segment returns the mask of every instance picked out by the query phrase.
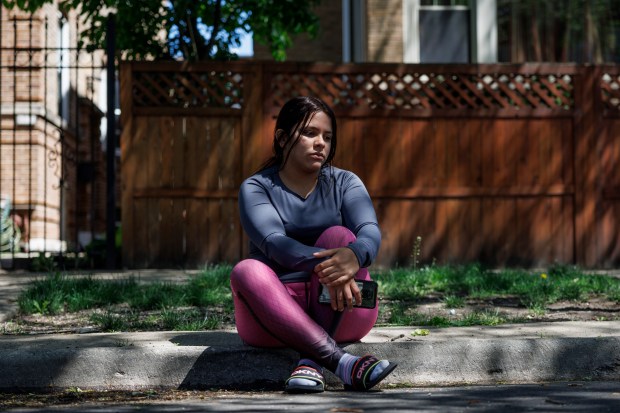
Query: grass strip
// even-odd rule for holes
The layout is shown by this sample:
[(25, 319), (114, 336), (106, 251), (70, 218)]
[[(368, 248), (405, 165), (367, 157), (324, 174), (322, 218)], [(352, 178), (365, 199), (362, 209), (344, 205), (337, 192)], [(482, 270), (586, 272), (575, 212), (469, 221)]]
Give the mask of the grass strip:
[(620, 279), (601, 275), (592, 275), (572, 266), (552, 266), (546, 271), (531, 271), (520, 269), (507, 269), (499, 270), (487, 269), (477, 264), (456, 266), (431, 266), (418, 269), (410, 269), (400, 268), (379, 273), (375, 276), (384, 297), (391, 300), (414, 301), (429, 295), (438, 295), (448, 300), (456, 301), (460, 298), (481, 299), (493, 297), (518, 296), (522, 305), (528, 308), (547, 305), (561, 300), (576, 301), (586, 301), (594, 295), (604, 296), (610, 300), (620, 302)]
[[(105, 331), (168, 330), (202, 330), (219, 328), (227, 317), (230, 322), (233, 312), (232, 298), (229, 283), (230, 265), (214, 265), (180, 283), (141, 283), (135, 278), (120, 280), (102, 280), (91, 277), (72, 277), (55, 273), (35, 282), (19, 296), (18, 303), (21, 314), (53, 315), (91, 309), (101, 309), (91, 315), (91, 321)], [(379, 283), (379, 296), (385, 304), (380, 307), (382, 312), (389, 311), (388, 325), (420, 325), (441, 327), (456, 326), (495, 325), (523, 320), (508, 319), (497, 311), (480, 311), (471, 313), (457, 319), (420, 314), (411, 310), (426, 297), (438, 297), (446, 308), (460, 308), (470, 299), (486, 299), (510, 296), (518, 298), (522, 306), (538, 313), (543, 312), (547, 305), (563, 300), (584, 302), (596, 296), (620, 303), (620, 279), (607, 276), (589, 274), (573, 266), (552, 266), (545, 272), (519, 269), (491, 270), (478, 264), (448, 266), (432, 266), (417, 268), (398, 268), (374, 273), (373, 278)]]

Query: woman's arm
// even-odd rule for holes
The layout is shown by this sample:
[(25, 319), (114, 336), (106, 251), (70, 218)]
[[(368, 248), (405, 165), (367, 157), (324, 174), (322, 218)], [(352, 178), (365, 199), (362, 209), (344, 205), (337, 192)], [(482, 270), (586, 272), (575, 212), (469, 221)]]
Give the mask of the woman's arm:
[(356, 299), (360, 293), (355, 284), (351, 282), (360, 267), (367, 267), (372, 263), (377, 254), (381, 240), (381, 234), (379, 229), (373, 204), (367, 191), (360, 179), (354, 174), (349, 172), (342, 184), (343, 194), (342, 213), (345, 225), (355, 233), (357, 239), (347, 247), (327, 250), (315, 253), (316, 257), (327, 259), (314, 268), (320, 279), (320, 282), (330, 287), (331, 292), (335, 298), (332, 302), (332, 307), (342, 311), (344, 305), (352, 309), (351, 299), (353, 295)]
[(284, 225), (266, 190), (260, 182), (250, 178), (241, 185), (239, 196), (239, 204), (241, 223), (252, 242), (269, 258), (285, 268), (297, 271), (312, 272), (315, 266), (321, 262), (323, 258), (314, 257), (313, 253), (321, 251), (322, 248), (308, 246), (286, 236)]
[(381, 234), (373, 204), (371, 199), (362, 181), (353, 172), (348, 172), (343, 183), (343, 192), (342, 212), (344, 223), (356, 236), (356, 241), (348, 246), (355, 254), (358, 259), (360, 267), (366, 267), (370, 266), (376, 257), (381, 243)]

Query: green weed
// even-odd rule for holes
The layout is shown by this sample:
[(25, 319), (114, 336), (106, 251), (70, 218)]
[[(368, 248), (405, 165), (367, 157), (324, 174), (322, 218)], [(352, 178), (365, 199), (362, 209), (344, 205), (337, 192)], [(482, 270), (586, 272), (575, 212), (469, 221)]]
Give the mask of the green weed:
[(465, 303), (465, 298), (454, 295), (445, 295), (442, 300), (445, 308), (460, 308), (464, 307)]

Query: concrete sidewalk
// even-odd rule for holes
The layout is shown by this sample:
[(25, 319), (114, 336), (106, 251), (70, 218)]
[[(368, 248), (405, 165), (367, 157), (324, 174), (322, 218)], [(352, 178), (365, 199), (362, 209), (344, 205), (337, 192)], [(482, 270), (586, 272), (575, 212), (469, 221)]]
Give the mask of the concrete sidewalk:
[[(280, 388), (295, 364), (297, 355), (291, 350), (270, 350), (253, 348), (243, 344), (234, 330), (201, 332), (166, 332), (16, 336), (0, 336), (0, 390), (42, 390), (69, 388), (131, 390), (149, 388)], [(432, 329), (426, 337), (413, 335), (415, 328), (376, 328), (361, 342), (348, 345), (346, 350), (359, 355), (368, 353), (399, 362), (399, 367), (381, 385), (420, 386), (504, 383), (531, 383), (549, 381), (592, 380), (620, 380), (620, 322), (559, 322), (479, 327)], [(33, 275), (0, 274), (0, 309), (15, 308), (6, 298), (18, 296), (13, 293), (24, 287)], [(142, 271), (134, 274), (144, 280), (175, 281), (188, 277), (186, 272)], [(329, 387), (340, 387), (338, 380), (330, 374), (326, 376)], [(99, 274), (98, 276), (115, 278), (128, 274)]]

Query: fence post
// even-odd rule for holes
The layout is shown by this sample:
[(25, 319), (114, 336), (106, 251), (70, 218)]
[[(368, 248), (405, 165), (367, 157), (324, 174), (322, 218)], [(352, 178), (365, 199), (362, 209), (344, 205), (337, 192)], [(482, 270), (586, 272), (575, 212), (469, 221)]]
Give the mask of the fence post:
[(575, 109), (574, 124), (575, 154), (574, 158), (575, 186), (575, 254), (576, 263), (582, 266), (589, 267), (596, 266), (600, 262), (599, 249), (598, 224), (600, 220), (601, 194), (600, 181), (600, 152), (598, 124), (600, 108), (600, 90), (597, 82), (600, 77), (600, 71), (594, 66), (582, 66), (579, 71), (580, 75), (575, 85)]
[[(264, 129), (264, 71), (262, 63), (250, 63), (252, 69), (243, 74), (251, 81), (245, 82), (244, 89), (244, 98), (241, 140), (241, 180), (243, 180), (256, 170), (260, 164), (259, 160), (265, 160), (262, 156), (263, 150), (262, 146), (264, 141), (263, 131)], [(239, 238), (241, 245), (241, 257), (247, 255), (248, 243), (243, 229), (239, 225)]]
[(106, 269), (112, 269), (116, 268), (116, 218), (115, 175), (116, 137), (115, 105), (116, 99), (115, 52), (115, 14), (109, 14), (107, 24), (106, 44), (107, 66), (107, 112), (106, 116), (107, 122), (106, 151), (106, 177), (107, 181), (106, 190)]

